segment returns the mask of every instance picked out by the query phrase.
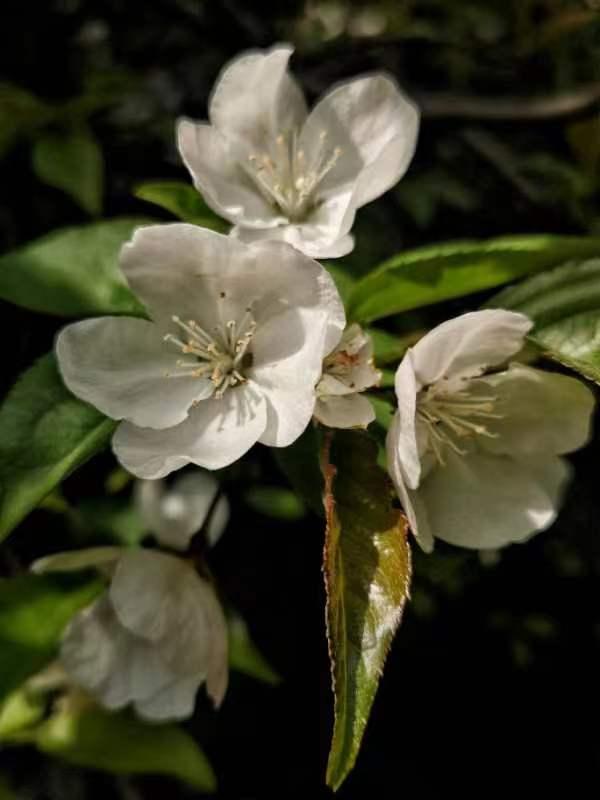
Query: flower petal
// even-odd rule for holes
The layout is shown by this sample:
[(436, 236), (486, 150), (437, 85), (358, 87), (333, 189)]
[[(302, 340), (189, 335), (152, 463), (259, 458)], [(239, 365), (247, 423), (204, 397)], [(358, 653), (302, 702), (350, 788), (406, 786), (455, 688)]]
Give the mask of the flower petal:
[(432, 470), (422, 482), (417, 494), (425, 509), (434, 536), (452, 544), (468, 548), (489, 549), (524, 540), (533, 534), (550, 526), (556, 518), (570, 474), (569, 464), (557, 457), (549, 456), (517, 460), (509, 457), (474, 454), (462, 457), (450, 451), (447, 455), (446, 465)]
[(120, 558), (123, 548), (107, 546), (100, 547), (87, 548), (80, 550), (68, 551), (54, 554), (38, 559), (31, 564), (30, 569), (36, 574), (43, 574), (51, 572), (69, 572), (96, 567), (100, 568), (112, 565)]
[(470, 377), (481, 374), (486, 367), (496, 366), (506, 361), (522, 348), (524, 338), (533, 323), (525, 316), (518, 313), (495, 309), (467, 313), (443, 323), (429, 332), (411, 349), (413, 366), (417, 381), (418, 389), (431, 384), (445, 377), (452, 378)]
[(320, 236), (314, 234), (319, 232), (312, 229), (311, 223), (300, 224), (281, 225), (277, 227), (268, 229), (246, 228), (239, 226), (233, 227), (229, 235), (245, 242), (250, 243), (265, 239), (276, 241), (285, 241), (311, 258), (319, 259), (340, 257), (349, 254), (354, 248), (354, 237), (348, 234), (343, 235), (332, 241), (329, 234)]
[(229, 390), (221, 400), (211, 399), (203, 402), (193, 409), (185, 422), (163, 431), (156, 431), (124, 423), (119, 426), (113, 438), (113, 450), (124, 467), (138, 477), (152, 479), (160, 478), (189, 463), (209, 469), (218, 469), (232, 463), (242, 456), (261, 437), (266, 425), (266, 401), (250, 382), (242, 386)]
[(259, 152), (264, 151), (265, 141), (274, 140), (278, 135), (287, 133), (300, 127), (306, 116), (306, 106), (301, 90), (287, 71), (288, 61), (294, 49), (288, 45), (276, 45), (270, 49), (245, 52), (230, 62), (222, 71), (215, 85), (209, 104), (209, 115), (211, 121), (225, 137)]
[(213, 127), (205, 123), (195, 123), (190, 120), (183, 119), (178, 122), (177, 129), (178, 149), (191, 175), (195, 186), (215, 213), (234, 224), (241, 222), (245, 225), (272, 228), (282, 218), (274, 212), (273, 207), (265, 199), (259, 191), (256, 184), (241, 167), (237, 156), (231, 152), (226, 139)]
[(208, 512), (212, 511), (206, 534), (210, 544), (214, 545), (223, 532), (229, 517), (229, 505), (226, 497), (222, 494), (213, 509), (213, 503), (219, 488), (217, 481), (209, 472), (195, 470), (178, 478), (167, 491), (165, 482), (157, 480), (140, 480), (135, 483), (135, 499), (136, 505), (148, 530), (154, 533), (158, 541), (164, 546), (183, 551), (187, 549), (191, 539), (204, 525)]
[(324, 96), (310, 113), (301, 136), (300, 145), (307, 153), (308, 159), (325, 150), (323, 158), (327, 157), (326, 145), (335, 146), (341, 150), (336, 162), (320, 184), (320, 191), (326, 195), (350, 183), (354, 185), (353, 207), (357, 208), (374, 199), (389, 189), (402, 177), (412, 158), (416, 144), (419, 120), (418, 109), (406, 98), (392, 79), (382, 73), (351, 80), (338, 86)]
[(472, 380), (469, 385), (469, 393), (474, 394), (491, 395), (495, 397), (494, 410), (501, 418), (489, 420), (486, 427), (496, 438), (480, 437), (481, 446), (490, 452), (496, 453), (534, 455), (539, 454), (564, 454), (575, 450), (585, 445), (591, 435), (591, 420), (595, 404), (594, 394), (578, 379), (513, 363), (507, 371)]
[(136, 424), (157, 429), (173, 426), (184, 420), (192, 403), (211, 395), (214, 388), (208, 379), (192, 377), (168, 378), (168, 374), (176, 369), (177, 356), (167, 347), (157, 326), (146, 320), (123, 317), (104, 317), (71, 324), (62, 330), (57, 338), (56, 349), (60, 371), (67, 387), (78, 397), (88, 402), (113, 419), (126, 419)]
[(160, 722), (183, 720), (189, 718), (194, 712), (197, 691), (201, 682), (198, 676), (185, 678), (177, 677), (174, 681), (149, 697), (135, 702), (135, 708), (137, 713), (141, 718), (149, 721)]
[(389, 448), (395, 446), (397, 459), (403, 472), (403, 478), (409, 488), (414, 490), (418, 487), (421, 475), (421, 462), (419, 452), (416, 417), (418, 384), (413, 365), (412, 353), (409, 349), (396, 371), (395, 380), (395, 389), (398, 405), (398, 410), (395, 416), (393, 425), (390, 429), (387, 439)]
[(360, 394), (355, 393), (341, 396), (321, 396), (315, 405), (314, 415), (317, 420), (328, 427), (337, 428), (366, 428), (376, 417), (372, 406), (368, 399)]
[(401, 435), (400, 428), (400, 413), (396, 412), (387, 435), (386, 442), (387, 467), (397, 492), (404, 511), (408, 519), (411, 530), (421, 548), (424, 552), (429, 553), (433, 551), (434, 541), (430, 528), (427, 517), (424, 513), (417, 493), (409, 490), (407, 486), (402, 464), (400, 460), (398, 443)]

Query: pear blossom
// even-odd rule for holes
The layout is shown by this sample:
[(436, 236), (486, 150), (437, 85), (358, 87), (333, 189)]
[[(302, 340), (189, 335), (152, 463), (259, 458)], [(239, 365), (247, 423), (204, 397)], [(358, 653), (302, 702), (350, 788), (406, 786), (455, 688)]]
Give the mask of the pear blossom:
[(135, 504), (147, 528), (162, 546), (184, 551), (188, 549), (192, 538), (206, 524), (206, 538), (209, 545), (213, 546), (221, 536), (228, 522), (230, 512), (228, 498), (223, 494), (219, 495), (219, 486), (212, 474), (201, 470), (194, 470), (176, 478), (172, 486), (167, 487), (165, 480), (139, 480), (135, 482), (134, 493)]
[(180, 223), (139, 228), (121, 253), (121, 267), (131, 288), (145, 305), (150, 319), (110, 317), (88, 319), (66, 326), (57, 338), (56, 349), (60, 371), (69, 390), (120, 423), (113, 438), (113, 450), (123, 466), (137, 477), (156, 480), (189, 463), (215, 470), (236, 461), (257, 441), (273, 447), (286, 447), (302, 433), (312, 417), (323, 355), (334, 346), (345, 324), (343, 306), (330, 276), (320, 265), (283, 242), (266, 241), (249, 244), (192, 225)]
[(334, 350), (324, 359), (322, 376), (316, 388), (317, 398), (314, 415), (319, 422), (330, 427), (338, 428), (367, 427), (375, 418), (373, 407), (366, 397), (361, 396), (361, 392), (379, 383), (382, 374), (373, 366), (373, 346), (370, 338), (355, 322), (346, 329)]
[(405, 173), (415, 151), (420, 113), (389, 75), (377, 72), (338, 85), (323, 96), (309, 113), (300, 87), (286, 69), (294, 48), (284, 43), (267, 50), (246, 51), (226, 65), (215, 84), (209, 104), (209, 122), (179, 121), (177, 133), (179, 150), (197, 188), (212, 209), (233, 224), (232, 235), (248, 241), (265, 238), (284, 240), (314, 258), (337, 257), (352, 251), (354, 243), (351, 231), (356, 211), (394, 186)]
[(594, 400), (591, 390), (574, 378), (508, 361), (521, 349), (532, 323), (525, 315), (501, 310), (487, 310), (468, 313), (437, 326), (408, 351), (394, 376), (398, 407), (387, 437), (388, 468), (414, 533), (423, 550), (431, 552), (435, 538), (467, 548), (492, 549), (523, 539), (550, 526), (556, 517), (570, 474), (569, 464), (560, 456), (582, 447), (589, 439)]
[(197, 690), (204, 682), (209, 696), (218, 708), (226, 692), (228, 678), (227, 629), (222, 609), (211, 585), (197, 574), (192, 565), (177, 556), (144, 549), (95, 548), (87, 551), (59, 554), (42, 559), (32, 566), (35, 572), (62, 571), (96, 565), (111, 576), (109, 587), (99, 598), (72, 618), (63, 635), (59, 660), (70, 681), (90, 694), (106, 709), (117, 710), (131, 704), (142, 718), (154, 721), (180, 720), (193, 714)]

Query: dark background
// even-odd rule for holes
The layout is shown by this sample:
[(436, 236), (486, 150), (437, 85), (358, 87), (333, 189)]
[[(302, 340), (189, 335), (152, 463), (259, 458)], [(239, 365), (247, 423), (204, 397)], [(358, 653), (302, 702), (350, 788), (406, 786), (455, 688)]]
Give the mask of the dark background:
[[(598, 184), (600, 153), (600, 20), (593, 3), (525, 0), (373, 0), (368, 3), (162, 0), (148, 1), (25, 0), (3, 4), (0, 34), (0, 76), (55, 104), (86, 93), (109, 96), (87, 119), (103, 150), (106, 172), (104, 215), (145, 214), (169, 218), (131, 195), (133, 186), (148, 179), (188, 179), (174, 148), (174, 120), (182, 114), (205, 119), (207, 95), (222, 64), (241, 50), (288, 40), (298, 46), (292, 66), (311, 100), (335, 81), (372, 69), (386, 68), (421, 103), (424, 114), (416, 160), (399, 186), (359, 214), (358, 247), (346, 264), (359, 274), (400, 249), (438, 241), (525, 232), (582, 233), (600, 231)], [(356, 768), (340, 793), (339, 798), (400, 797), (407, 793), (488, 795), (505, 783), (513, 793), (569, 783), (569, 797), (597, 795), (600, 639), (598, 512), (599, 443), (595, 442), (573, 459), (577, 476), (559, 522), (549, 531), (492, 558), (440, 546), (430, 558), (415, 553), (413, 596), (387, 665)], [(244, 491), (254, 482), (285, 483), (267, 451), (260, 449), (225, 477), (234, 512), (231, 527), (210, 560), (225, 597), (242, 612), (264, 654), (285, 680), (275, 689), (235, 674), (222, 711), (214, 715), (202, 699), (197, 719), (191, 724), (218, 772), (221, 798), (248, 799), (329, 796), (323, 786), (331, 717), (320, 564), (323, 522), (311, 515), (291, 524), (259, 515), (244, 503)], [(31, 143), (40, 132), (34, 126), (15, 137), (0, 159), (0, 249), (5, 251), (61, 226), (90, 220), (66, 195), (38, 181), (30, 166)], [(3, 751), (0, 764), (22, 797), (41, 800), (185, 798), (199, 796), (167, 779), (119, 779), (54, 763), (27, 749)], [(2, 391), (33, 359), (49, 349), (59, 321), (0, 304)], [(60, 516), (37, 510), (7, 545), (3, 560), (13, 569), (63, 541)], [(98, 494), (113, 463), (108, 454), (94, 460), (66, 483), (67, 498)], [(390, 329), (430, 324), (479, 303), (479, 296), (389, 322)]]

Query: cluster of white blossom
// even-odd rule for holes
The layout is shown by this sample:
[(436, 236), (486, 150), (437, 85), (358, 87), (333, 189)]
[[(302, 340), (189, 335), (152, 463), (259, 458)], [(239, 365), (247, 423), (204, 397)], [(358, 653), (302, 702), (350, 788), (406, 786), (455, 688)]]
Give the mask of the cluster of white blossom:
[[(61, 373), (71, 392), (120, 422), (112, 443), (120, 464), (139, 478), (154, 481), (190, 463), (212, 470), (232, 464), (257, 442), (274, 447), (289, 446), (313, 420), (330, 427), (368, 427), (375, 415), (364, 391), (379, 384), (370, 339), (356, 323), (347, 328), (343, 305), (328, 271), (313, 259), (343, 255), (353, 249), (351, 231), (356, 210), (393, 186), (404, 174), (415, 150), (419, 113), (388, 76), (375, 74), (344, 83), (325, 95), (309, 114), (301, 89), (287, 71), (290, 46), (242, 54), (222, 71), (209, 102), (210, 123), (179, 122), (178, 147), (197, 188), (211, 208), (234, 225), (228, 237), (187, 223), (141, 227), (121, 252), (121, 268), (132, 290), (146, 307), (148, 318), (107, 317), (70, 324), (59, 335), (56, 346)], [(494, 548), (526, 537), (548, 526), (555, 518), (569, 473), (562, 455), (586, 443), (593, 406), (592, 393), (576, 379), (509, 362), (520, 350), (531, 324), (525, 316), (499, 309), (465, 314), (434, 329), (407, 352), (394, 377), (398, 406), (387, 439), (388, 468), (414, 534), (424, 550), (431, 551), (435, 537), (470, 548)], [(110, 577), (110, 589), (70, 624), (60, 656), (71, 677), (110, 709), (133, 703), (140, 714), (153, 718), (182, 717), (192, 712), (195, 691), (203, 680), (216, 704), (223, 698), (227, 679), (225, 622), (213, 589), (183, 557), (149, 550), (121, 551), (112, 548), (91, 552), (86, 564), (99, 564)], [(202, 524), (207, 507), (191, 492), (163, 497), (161, 484), (149, 482), (139, 491), (160, 545), (186, 551), (192, 533)], [(60, 556), (37, 568), (81, 566), (81, 558)], [(228, 509), (216, 507), (223, 520)]]

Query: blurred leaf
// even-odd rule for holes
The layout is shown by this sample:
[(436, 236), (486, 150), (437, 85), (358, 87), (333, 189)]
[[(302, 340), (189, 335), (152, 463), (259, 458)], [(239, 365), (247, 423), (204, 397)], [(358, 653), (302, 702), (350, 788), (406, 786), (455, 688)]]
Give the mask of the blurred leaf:
[(43, 125), (51, 119), (55, 113), (51, 108), (25, 89), (7, 82), (0, 82), (0, 157), (8, 150), (19, 135), (27, 133), (39, 126)]
[(40, 359), (19, 378), (0, 407), (0, 539), (6, 537), (21, 520), (48, 494), (77, 467), (106, 446), (116, 425), (93, 408), (77, 399), (68, 392), (60, 377), (53, 354), (48, 354)]
[(387, 654), (400, 621), (409, 590), (411, 570), (406, 520), (398, 509), (392, 507), (392, 496), (386, 475), (376, 464), (377, 446), (366, 434), (347, 431), (331, 434), (323, 449), (322, 464), (326, 488), (324, 498), (327, 522), (323, 569), (327, 596), (327, 629), (334, 696), (334, 730), (327, 771), (327, 784), (336, 791), (340, 787), (355, 763)]
[(275, 686), (281, 682), (280, 676), (274, 671), (253, 642), (245, 622), (238, 614), (233, 614), (228, 619), (229, 647), (229, 663), (231, 668), (258, 680)]
[(60, 637), (65, 626), (77, 611), (90, 603), (104, 586), (100, 580), (82, 582), (81, 578), (29, 575), (8, 579), (0, 579), (0, 645), (2, 656), (0, 663), (0, 699), (18, 687), (29, 677), (40, 670), (55, 656)]
[(395, 412), (396, 408), (392, 401), (375, 394), (370, 393), (366, 395), (374, 408), (377, 424), (386, 431), (388, 430), (391, 424), (392, 418)]
[(566, 127), (566, 136), (572, 151), (580, 163), (586, 170), (589, 175), (596, 175), (600, 167), (600, 115), (597, 114), (590, 118), (573, 122)]
[(444, 169), (433, 169), (414, 177), (405, 178), (396, 188), (395, 192), (402, 207), (412, 218), (417, 226), (422, 229), (429, 227), (442, 207), (449, 207), (467, 213), (476, 209), (481, 200), (472, 187), (462, 182)]
[(94, 137), (88, 131), (80, 130), (60, 134), (47, 133), (34, 143), (32, 158), (33, 169), (40, 180), (52, 187), (60, 189), (70, 196), (86, 211), (93, 216), (97, 216), (101, 213), (104, 177), (104, 164), (102, 152)]
[(406, 335), (396, 336), (385, 331), (371, 327), (366, 329), (366, 331), (372, 339), (374, 350), (374, 357), (375, 363), (379, 366), (390, 363), (399, 361), (404, 355), (407, 349), (418, 341), (423, 332), (416, 332)]
[(570, 258), (591, 257), (600, 251), (600, 239), (589, 237), (576, 237), (540, 235), (510, 237), (478, 242), (455, 242), (435, 245), (398, 254), (357, 283), (349, 299), (348, 315), (353, 320), (368, 322), (404, 311), (425, 306), (498, 286), (534, 272), (550, 268)]
[(323, 517), (322, 493), (323, 489), (323, 480), (319, 463), (319, 455), (321, 444), (321, 430), (311, 424), (293, 444), (285, 448), (273, 448), (272, 451), (279, 466), (286, 476), (294, 489), (313, 511)]
[(87, 533), (95, 533), (127, 547), (139, 544), (148, 532), (134, 504), (129, 498), (100, 496), (82, 500), (77, 506), (76, 511), (79, 524), (83, 525)]
[(191, 185), (176, 181), (167, 181), (140, 184), (134, 191), (134, 195), (140, 199), (154, 204), (168, 211), (181, 220), (220, 232), (227, 232), (230, 226), (227, 222), (216, 215), (205, 202), (199, 192)]
[(211, 766), (203, 752), (188, 734), (175, 725), (145, 724), (127, 713), (109, 713), (98, 708), (72, 709), (66, 704), (37, 729), (33, 741), (43, 752), (80, 766), (100, 769), (115, 774), (159, 774), (175, 777), (204, 792), (215, 792), (216, 780)]
[(537, 275), (522, 283), (501, 292), (488, 302), (487, 306), (511, 309), (524, 313), (534, 321), (535, 325), (529, 338), (551, 358), (580, 373), (591, 380), (600, 383), (600, 258), (578, 263), (568, 263), (549, 272)]
[(296, 494), (288, 489), (274, 486), (255, 486), (245, 492), (244, 497), (247, 504), (256, 511), (266, 516), (289, 521), (297, 520), (303, 517), (306, 512), (303, 504)]
[(343, 263), (327, 262), (324, 265), (333, 279), (340, 296), (345, 305), (345, 303), (353, 290), (356, 281), (343, 266)]
[(123, 243), (129, 239), (136, 228), (152, 221), (140, 218), (118, 218), (113, 220), (58, 230), (0, 257), (0, 299), (35, 311), (62, 316), (75, 316), (109, 314), (127, 314), (143, 316), (144, 309), (130, 291), (118, 266), (118, 254)]
[(20, 800), (16, 793), (11, 789), (8, 783), (4, 777), (0, 776), (0, 800)]
[(379, 388), (393, 388), (395, 381), (395, 371), (388, 369), (382, 369), (381, 372), (381, 379), (379, 383)]
[(29, 691), (23, 687), (7, 695), (0, 705), (0, 741), (6, 741), (19, 732), (36, 724), (42, 719), (46, 706), (45, 698), (39, 693)]

